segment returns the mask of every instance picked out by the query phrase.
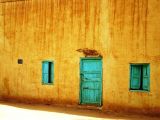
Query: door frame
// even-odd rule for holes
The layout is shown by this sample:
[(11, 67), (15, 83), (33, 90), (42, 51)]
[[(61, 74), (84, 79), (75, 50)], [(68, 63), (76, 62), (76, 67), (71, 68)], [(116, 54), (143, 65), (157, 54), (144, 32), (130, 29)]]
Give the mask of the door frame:
[(79, 71), (80, 69), (79, 74), (80, 81), (79, 86), (79, 104), (82, 105), (93, 105), (94, 104), (89, 104), (83, 103), (82, 102), (82, 81), (81, 77), (82, 65), (82, 61), (85, 60), (101, 60), (101, 86), (100, 93), (101, 91), (100, 103), (99, 104), (95, 104), (94, 105), (99, 106), (102, 106), (103, 104), (103, 61), (102, 57), (82, 57), (80, 58), (80, 62)]

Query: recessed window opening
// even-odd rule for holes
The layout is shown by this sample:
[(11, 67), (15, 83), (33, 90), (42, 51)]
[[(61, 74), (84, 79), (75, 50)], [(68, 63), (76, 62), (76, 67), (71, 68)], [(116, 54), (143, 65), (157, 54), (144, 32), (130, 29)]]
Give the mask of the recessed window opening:
[(131, 75), (130, 80), (130, 90), (136, 90), (149, 91), (150, 81), (150, 65), (148, 64), (131, 64), (131, 73), (130, 77)]
[(51, 71), (52, 67), (52, 62), (49, 62), (49, 68), (48, 66), (49, 70), (48, 68), (49, 73), (48, 78), (48, 83), (52, 83), (52, 74), (51, 76), (52, 72), (52, 69)]
[(42, 83), (45, 84), (49, 84), (53, 83), (54, 77), (54, 66), (53, 62), (47, 61), (43, 61), (42, 64)]

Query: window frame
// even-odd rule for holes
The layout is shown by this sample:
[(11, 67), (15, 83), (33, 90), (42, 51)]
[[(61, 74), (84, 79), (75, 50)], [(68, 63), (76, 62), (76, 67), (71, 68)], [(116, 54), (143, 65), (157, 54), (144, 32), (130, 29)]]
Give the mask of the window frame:
[[(41, 75), (42, 80), (41, 81), (42, 85), (54, 85), (54, 65), (54, 61), (50, 60), (43, 60), (41, 65), (42, 69), (41, 68), (42, 76)], [(51, 83), (44, 83), (43, 76), (44, 72), (43, 74), (43, 65), (46, 61), (49, 65), (50, 62), (52, 67), (50, 68), (53, 69), (53, 71), (50, 75), (50, 77), (53, 76), (51, 79)], [(51, 71), (52, 71), (52, 70), (51, 69)], [(48, 79), (48, 81), (49, 81), (49, 80)]]
[[(134, 92), (148, 92), (146, 93), (150, 92), (150, 63), (130, 63), (130, 76), (129, 81), (130, 79), (129, 84), (129, 91)], [(147, 90), (143, 88), (142, 83), (143, 85), (143, 72), (142, 72), (140, 77), (141, 77), (140, 87), (141, 85), (142, 87), (142, 89), (133, 89), (131, 88), (132, 74), (132, 66), (141, 66), (142, 68), (141, 69), (143, 70), (143, 66), (146, 66), (146, 64), (148, 68), (149, 66), (149, 72), (148, 70), (149, 74), (148, 77), (149, 75), (148, 84), (148, 89)]]

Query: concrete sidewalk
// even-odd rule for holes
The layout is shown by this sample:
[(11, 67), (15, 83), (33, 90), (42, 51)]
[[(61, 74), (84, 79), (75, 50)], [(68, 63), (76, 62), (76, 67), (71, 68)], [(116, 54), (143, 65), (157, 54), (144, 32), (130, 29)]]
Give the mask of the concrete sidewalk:
[(4, 102), (0, 101), (0, 120), (160, 120), (160, 118), (156, 117), (145, 116), (129, 114), (119, 113), (108, 112), (104, 113), (98, 110), (89, 110), (77, 108), (69, 108), (53, 106), (45, 105), (35, 105), (18, 103), (14, 103)]

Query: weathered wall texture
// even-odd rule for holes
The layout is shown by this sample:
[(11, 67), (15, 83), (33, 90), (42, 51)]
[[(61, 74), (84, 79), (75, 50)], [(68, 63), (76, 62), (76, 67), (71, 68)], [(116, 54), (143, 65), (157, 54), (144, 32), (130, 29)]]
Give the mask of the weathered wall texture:
[[(10, 98), (23, 101), (42, 102), (46, 103), (71, 104), (77, 105), (79, 102), (79, 84), (80, 80), (79, 73), (79, 64), (80, 58), (84, 56), (76, 51), (76, 50), (80, 48), (89, 48), (98, 50), (103, 55), (103, 110), (126, 110), (135, 111), (139, 110), (152, 113), (160, 112), (160, 78), (158, 77), (160, 74), (160, 22), (160, 6), (160, 1), (156, 0), (29, 0), (27, 1), (12, 2), (0, 3), (0, 70), (0, 95), (4, 98)], [(150, 93), (140, 92), (129, 92), (129, 63), (150, 63), (151, 68), (150, 89)], [(55, 80), (54, 85), (46, 86), (41, 84), (41, 62), (46, 59), (53, 60), (55, 61)], [(23, 58), (25, 64), (21, 65), (17, 64), (17, 58)]]

